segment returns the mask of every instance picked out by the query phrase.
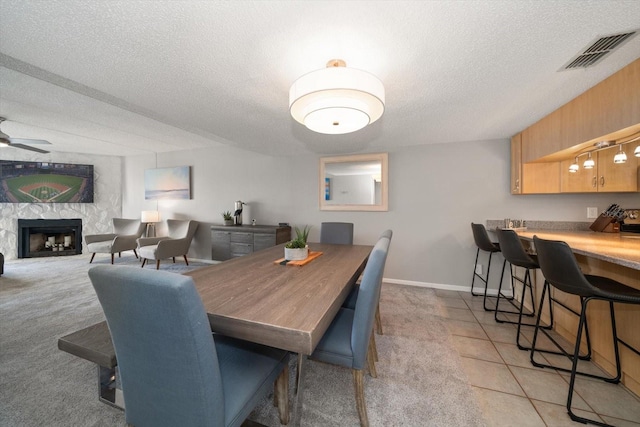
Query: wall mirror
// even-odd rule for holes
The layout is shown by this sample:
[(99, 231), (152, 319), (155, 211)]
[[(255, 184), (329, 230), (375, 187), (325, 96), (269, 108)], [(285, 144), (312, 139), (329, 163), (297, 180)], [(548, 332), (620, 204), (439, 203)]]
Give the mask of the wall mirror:
[(319, 179), (319, 202), (320, 210), (345, 211), (388, 211), (388, 153), (382, 153), (366, 154), (320, 158)]

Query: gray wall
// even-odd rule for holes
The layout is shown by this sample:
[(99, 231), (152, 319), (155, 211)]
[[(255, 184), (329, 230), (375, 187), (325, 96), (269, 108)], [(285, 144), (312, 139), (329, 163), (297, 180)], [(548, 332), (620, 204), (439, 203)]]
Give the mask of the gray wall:
[(122, 178), (121, 173), (123, 161), (121, 157), (88, 155), (84, 154), (56, 152), (42, 154), (20, 149), (10, 148), (2, 148), (0, 152), (0, 159), (7, 160), (85, 164), (94, 164), (94, 204), (64, 203), (58, 204), (0, 203), (0, 250), (7, 259), (13, 259), (17, 257), (17, 219), (36, 219), (81, 218), (83, 226), (83, 235), (111, 232), (111, 218), (120, 216), (122, 211)]
[(259, 224), (275, 224), (286, 221), (294, 225), (313, 225), (309, 241), (318, 241), (321, 221), (346, 221), (355, 223), (355, 244), (373, 244), (381, 231), (392, 228), (394, 235), (384, 277), (394, 282), (421, 285), (469, 287), (475, 251), (469, 223), (509, 217), (530, 220), (587, 221), (585, 208), (596, 205), (600, 211), (615, 202), (627, 207), (640, 206), (640, 194), (538, 195), (512, 196), (509, 191), (510, 156), (508, 139), (451, 144), (438, 144), (401, 148), (389, 153), (389, 212), (322, 212), (318, 210), (318, 156), (271, 157), (230, 148), (192, 150), (167, 154), (126, 158), (124, 162), (123, 215), (127, 217), (139, 217), (141, 210), (156, 209), (156, 202), (144, 201), (143, 178), (145, 168), (192, 165), (192, 201), (161, 201), (157, 204), (163, 218), (191, 218), (202, 222), (189, 253), (192, 258), (211, 259), (209, 224), (222, 224), (221, 211), (232, 210), (235, 199), (249, 203), (243, 216), (245, 224), (255, 217)]

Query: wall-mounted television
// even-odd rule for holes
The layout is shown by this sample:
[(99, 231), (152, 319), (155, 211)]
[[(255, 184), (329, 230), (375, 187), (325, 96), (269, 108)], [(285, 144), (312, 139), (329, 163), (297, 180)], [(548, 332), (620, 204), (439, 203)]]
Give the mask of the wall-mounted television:
[(44, 162), (14, 161), (0, 160), (0, 203), (94, 203), (94, 174), (93, 165), (72, 164)]

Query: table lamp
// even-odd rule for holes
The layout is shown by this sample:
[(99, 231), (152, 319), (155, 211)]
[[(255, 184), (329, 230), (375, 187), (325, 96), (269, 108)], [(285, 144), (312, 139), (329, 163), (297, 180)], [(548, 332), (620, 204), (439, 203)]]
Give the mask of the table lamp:
[(141, 216), (141, 222), (146, 223), (146, 237), (155, 237), (155, 223), (160, 222), (160, 216), (158, 211), (142, 211)]

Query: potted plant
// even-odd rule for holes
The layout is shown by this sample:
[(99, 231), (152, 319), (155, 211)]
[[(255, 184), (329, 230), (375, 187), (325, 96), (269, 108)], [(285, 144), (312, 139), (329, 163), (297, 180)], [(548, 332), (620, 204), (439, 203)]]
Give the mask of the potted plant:
[(288, 242), (285, 246), (285, 260), (305, 260), (308, 256), (308, 251), (307, 240), (309, 232), (311, 228), (310, 226), (306, 226), (302, 229), (295, 227), (296, 234), (296, 238)]
[(226, 211), (221, 213), (224, 221), (224, 225), (229, 226), (234, 224), (233, 217), (230, 211)]

